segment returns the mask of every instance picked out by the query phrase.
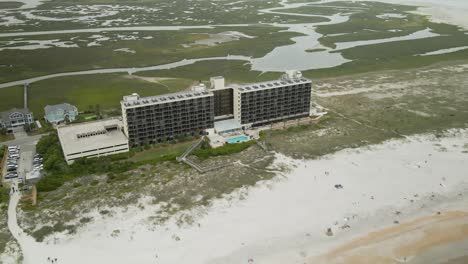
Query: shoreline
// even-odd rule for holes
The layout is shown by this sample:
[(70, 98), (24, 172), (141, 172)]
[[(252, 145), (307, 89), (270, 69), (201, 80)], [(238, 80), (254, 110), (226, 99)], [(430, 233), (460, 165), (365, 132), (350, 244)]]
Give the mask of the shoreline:
[(309, 263), (344, 263), (359, 263), (373, 261), (376, 263), (392, 263), (396, 262), (405, 263), (427, 263), (428, 259), (433, 261), (430, 263), (444, 263), (453, 259), (457, 259), (467, 257), (468, 255), (464, 250), (457, 249), (457, 247), (467, 248), (468, 244), (468, 229), (465, 227), (468, 222), (468, 211), (440, 211), (435, 214), (427, 215), (410, 220), (399, 224), (370, 232), (351, 241), (347, 242), (319, 257), (314, 257), (309, 260)]

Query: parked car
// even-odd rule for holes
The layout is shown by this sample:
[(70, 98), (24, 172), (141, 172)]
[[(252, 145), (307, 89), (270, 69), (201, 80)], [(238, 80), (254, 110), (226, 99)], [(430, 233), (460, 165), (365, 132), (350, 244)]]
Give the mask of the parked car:
[(21, 148), (18, 146), (9, 146), (8, 149), (8, 151), (17, 151)]
[(17, 168), (15, 167), (7, 167), (7, 170), (8, 172), (17, 171)]
[(18, 177), (18, 175), (11, 175), (7, 174), (5, 177), (5, 179), (13, 179)]

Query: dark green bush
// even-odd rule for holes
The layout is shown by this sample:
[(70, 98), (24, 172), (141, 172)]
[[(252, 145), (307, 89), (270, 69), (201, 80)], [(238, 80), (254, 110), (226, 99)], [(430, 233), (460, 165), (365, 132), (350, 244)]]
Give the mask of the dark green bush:
[(1, 146), (0, 147), (0, 160), (2, 160), (5, 153), (6, 148), (7, 147), (3, 145)]
[(38, 242), (42, 242), (44, 239), (46, 237), (54, 232), (54, 228), (51, 226), (50, 226), (47, 225), (42, 227), (36, 231), (32, 233), (32, 235), (36, 240)]
[[(134, 154), (134, 152), (125, 153), (114, 155), (88, 159), (84, 158), (76, 160), (71, 166), (67, 165), (64, 159), (62, 151), (58, 137), (56, 133), (52, 133), (47, 136), (43, 137), (38, 143), (36, 148), (38, 153), (42, 154), (44, 161), (44, 168), (47, 173), (37, 184), (37, 190), (41, 192), (46, 192), (55, 190), (61, 186), (66, 182), (81, 176), (86, 175), (109, 173), (120, 173), (125, 172), (135, 167), (134, 162), (124, 161), (130, 156)], [(78, 187), (78, 185), (74, 185), (74, 187)]]
[(98, 180), (94, 180), (92, 181), (91, 181), (90, 185), (95, 186), (99, 184), (99, 181)]
[(91, 222), (92, 221), (92, 217), (84, 217), (80, 219), (80, 223), (84, 224), (87, 223)]
[(4, 187), (0, 188), (0, 204), (7, 204), (9, 200), (9, 195), (10, 189), (8, 188), (2, 188)]
[(194, 155), (202, 159), (205, 159), (214, 156), (230, 155), (231, 154), (238, 153), (246, 149), (252, 145), (256, 143), (257, 142), (253, 140), (245, 142), (232, 144), (227, 144), (221, 147), (215, 148), (210, 148), (209, 145), (203, 145), (206, 143), (204, 142), (201, 147), (193, 152), (193, 156)]

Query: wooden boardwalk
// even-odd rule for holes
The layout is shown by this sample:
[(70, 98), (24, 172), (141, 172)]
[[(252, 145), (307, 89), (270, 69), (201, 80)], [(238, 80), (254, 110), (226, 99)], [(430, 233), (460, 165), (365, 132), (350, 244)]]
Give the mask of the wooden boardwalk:
[(203, 136), (193, 145), (189, 148), (179, 157), (177, 157), (177, 161), (182, 162), (190, 166), (196, 170), (200, 173), (205, 173), (209, 171), (211, 171), (224, 167), (228, 165), (227, 163), (213, 166), (203, 167), (199, 164), (194, 161), (187, 158), (195, 149), (199, 147), (205, 138), (205, 136)]

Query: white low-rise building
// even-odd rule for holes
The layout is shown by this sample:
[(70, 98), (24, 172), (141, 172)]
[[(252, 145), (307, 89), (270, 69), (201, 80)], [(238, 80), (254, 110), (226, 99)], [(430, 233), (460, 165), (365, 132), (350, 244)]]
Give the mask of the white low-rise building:
[(123, 122), (119, 119), (107, 119), (93, 122), (83, 123), (57, 127), (58, 134), (65, 158), (68, 164), (70, 164), (75, 160), (81, 158), (86, 158), (103, 156), (120, 153), (128, 152), (129, 150), (128, 138), (123, 131)]

